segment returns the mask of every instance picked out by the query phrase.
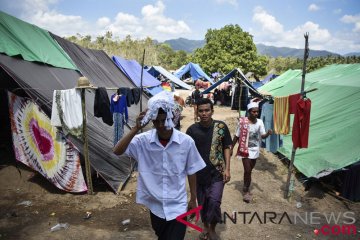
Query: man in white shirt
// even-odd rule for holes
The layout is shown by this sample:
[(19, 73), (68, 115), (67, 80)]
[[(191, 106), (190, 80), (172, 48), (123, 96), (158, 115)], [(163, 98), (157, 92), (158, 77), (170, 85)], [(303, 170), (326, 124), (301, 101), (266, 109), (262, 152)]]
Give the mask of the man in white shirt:
[[(196, 177), (195, 173), (205, 167), (206, 165), (197, 150), (194, 142), (190, 137), (174, 128), (174, 123), (172, 122), (174, 102), (171, 93), (167, 94), (164, 90), (164, 93), (159, 93), (149, 100), (147, 113), (141, 112), (136, 121), (136, 126), (125, 136), (117, 143), (113, 150), (115, 154), (119, 155), (125, 153), (138, 161), (138, 168), (139, 174), (137, 190), (136, 202), (147, 206), (150, 210), (150, 215), (152, 227), (159, 239), (164, 240), (184, 239), (187, 227), (175, 218), (184, 213), (189, 209), (197, 208), (196, 197)], [(155, 129), (136, 135), (151, 119)], [(187, 175), (190, 189), (190, 200), (187, 204), (186, 181)]]

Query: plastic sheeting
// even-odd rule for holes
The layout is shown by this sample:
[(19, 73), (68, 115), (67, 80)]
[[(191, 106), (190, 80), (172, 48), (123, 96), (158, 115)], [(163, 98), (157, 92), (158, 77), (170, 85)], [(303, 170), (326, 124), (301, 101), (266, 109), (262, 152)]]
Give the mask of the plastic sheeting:
[[(100, 87), (125, 87), (132, 88), (137, 87), (114, 63), (111, 59), (104, 51), (84, 48), (76, 44), (59, 37), (51, 33), (54, 38), (60, 45), (68, 54), (75, 63), (80, 70), (82, 74), (88, 78), (91, 84)], [(133, 105), (128, 108), (129, 118), (132, 123), (135, 123), (136, 118), (140, 112), (140, 104)], [(145, 107), (147, 106), (148, 97), (143, 93), (142, 102), (142, 106)], [(112, 91), (108, 91), (109, 97), (117, 90)]]
[(173, 74), (180, 79), (184, 74), (189, 73), (194, 81), (200, 78), (203, 78), (213, 84), (214, 83), (212, 79), (203, 71), (199, 65), (191, 62), (190, 61), (187, 65), (183, 66)]
[[(14, 89), (13, 87), (9, 88), (12, 83), (5, 84), (2, 80), (0, 86), (8, 89), (16, 94), (20, 92), (24, 91), (50, 116), (51, 112), (53, 89), (67, 89), (72, 88), (76, 85), (77, 81), (81, 74), (77, 71), (53, 67), (26, 61), (0, 54), (0, 63), (2, 74), (7, 74), (18, 84), (19, 88)], [(133, 161), (124, 156), (117, 156), (112, 153), (113, 142), (112, 138), (113, 134), (113, 129), (98, 118), (94, 117), (93, 111), (94, 97), (95, 95), (93, 90), (86, 90), (87, 127), (89, 142), (89, 156), (92, 167), (102, 176), (112, 189), (116, 192), (122, 187), (130, 175), (132, 168)], [(71, 140), (83, 154), (83, 142), (73, 137), (69, 136)]]
[[(140, 84), (141, 78), (141, 74), (142, 68), (140, 64), (135, 60), (127, 60), (117, 56), (113, 56), (112, 59), (115, 63), (128, 78), (138, 87), (140, 87), (141, 83)], [(157, 86), (161, 84), (161, 82), (155, 78), (145, 70), (143, 70), (143, 84), (142, 82), (143, 87), (153, 87)]]
[[(297, 149), (294, 164), (298, 170), (308, 177), (322, 177), (334, 171), (350, 165), (359, 161), (360, 159), (359, 137), (360, 127), (359, 121), (360, 117), (360, 64), (344, 64), (340, 65), (331, 65), (307, 74), (305, 80), (305, 91), (311, 89), (316, 88), (319, 90), (306, 94), (312, 101), (310, 121), (309, 143), (309, 147), (305, 149)], [(263, 88), (269, 87), (269, 92), (274, 96), (286, 96), (300, 92), (301, 84), (301, 73), (296, 77), (290, 76), (286, 78), (282, 75), (267, 84)], [(283, 147), (277, 150), (290, 159), (292, 150), (292, 135), (284, 135)], [(271, 83), (275, 84), (278, 80), (282, 80), (280, 86), (269, 86)]]
[(255, 82), (252, 83), (252, 86), (256, 89), (257, 89), (262, 86), (266, 84), (277, 77), (279, 75), (272, 74), (270, 74), (263, 79), (263, 80)]
[(167, 78), (174, 83), (183, 88), (189, 90), (191, 90), (192, 87), (184, 82), (182, 81), (178, 78), (172, 74), (162, 67), (160, 66), (153, 66), (147, 70), (152, 76), (156, 77), (160, 74), (161, 74)]
[(0, 11), (0, 53), (4, 53), (9, 56), (13, 56), (20, 55), (24, 60), (42, 62), (57, 67), (77, 70), (75, 65), (69, 57), (53, 39), (48, 32), (34, 25), (27, 23)]

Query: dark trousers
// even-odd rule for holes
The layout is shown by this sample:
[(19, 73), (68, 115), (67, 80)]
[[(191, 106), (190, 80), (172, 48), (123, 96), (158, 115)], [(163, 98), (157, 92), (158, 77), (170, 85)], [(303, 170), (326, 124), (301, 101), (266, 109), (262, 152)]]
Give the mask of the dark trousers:
[(153, 229), (158, 237), (158, 240), (183, 240), (185, 236), (186, 230), (186, 225), (180, 222), (179, 222), (175, 219), (168, 221), (155, 215), (150, 211), (151, 224)]
[(222, 197), (224, 187), (224, 183), (221, 181), (217, 181), (219, 182), (215, 182), (208, 185), (203, 185), (197, 184), (197, 191), (198, 205), (203, 207), (201, 211), (201, 216), (202, 220), (204, 223), (215, 224), (221, 222), (221, 208), (220, 208)]
[(251, 182), (251, 178), (252, 170), (255, 166), (256, 162), (256, 159), (242, 158), (243, 165), (244, 169), (244, 182), (243, 191), (244, 193), (249, 192), (249, 190)]

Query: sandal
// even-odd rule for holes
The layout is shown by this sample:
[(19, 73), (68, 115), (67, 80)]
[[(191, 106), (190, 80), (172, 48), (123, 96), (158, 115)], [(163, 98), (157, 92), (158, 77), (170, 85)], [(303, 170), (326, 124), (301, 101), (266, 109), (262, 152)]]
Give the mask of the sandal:
[(208, 240), (209, 235), (208, 234), (207, 232), (201, 232), (199, 235), (199, 239), (202, 240)]
[(248, 191), (247, 194), (246, 192), (243, 198), (243, 201), (247, 203), (250, 203), (251, 199), (251, 195)]

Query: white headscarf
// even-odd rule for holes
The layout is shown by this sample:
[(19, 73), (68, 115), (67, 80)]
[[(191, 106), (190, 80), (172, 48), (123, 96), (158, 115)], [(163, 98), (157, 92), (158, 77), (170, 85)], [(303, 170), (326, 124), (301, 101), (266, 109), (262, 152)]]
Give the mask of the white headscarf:
[(143, 125), (147, 124), (150, 120), (155, 120), (157, 117), (159, 108), (162, 108), (166, 113), (167, 114), (165, 122), (165, 126), (168, 130), (173, 128), (174, 124), (172, 120), (173, 116), (173, 112), (175, 105), (174, 98), (172, 93), (167, 91), (163, 91), (159, 93), (150, 98), (148, 102), (148, 109), (144, 117), (141, 122), (142, 126)]
[(251, 102), (247, 105), (247, 109), (250, 110), (252, 108), (258, 108), (259, 107), (259, 103), (257, 102)]

